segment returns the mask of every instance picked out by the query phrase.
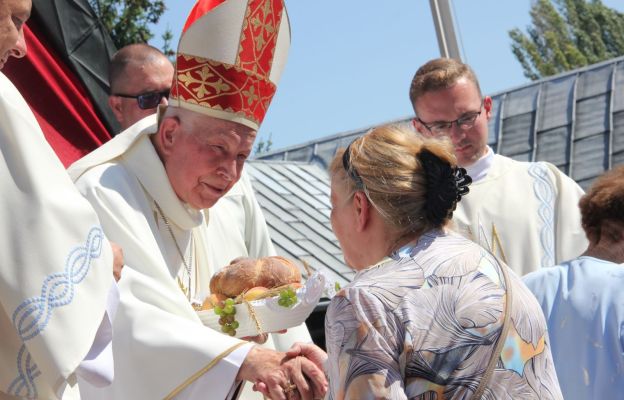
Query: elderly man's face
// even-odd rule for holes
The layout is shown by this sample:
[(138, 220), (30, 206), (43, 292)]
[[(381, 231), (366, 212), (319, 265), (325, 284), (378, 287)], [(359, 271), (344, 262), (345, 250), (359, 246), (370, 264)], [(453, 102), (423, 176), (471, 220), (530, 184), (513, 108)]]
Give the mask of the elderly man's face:
[[(131, 63), (125, 68), (123, 80), (116, 84), (115, 92), (121, 94), (132, 96), (151, 93), (159, 93), (170, 90), (174, 72), (173, 66), (168, 60), (164, 58), (152, 59), (148, 62), (140, 64), (138, 63)], [(160, 96), (160, 102), (152, 108), (141, 109), (136, 98), (128, 98), (112, 95), (109, 99), (109, 103), (117, 120), (120, 124), (122, 129), (126, 129), (138, 121), (150, 115), (156, 113), (158, 104), (167, 104), (167, 98)]]
[(18, 58), (25, 56), (27, 50), (24, 39), (23, 26), (30, 16), (31, 8), (32, 5), (31, 0), (0, 0), (0, 69), (2, 69), (7, 61), (12, 56)]
[(170, 182), (178, 197), (195, 209), (211, 208), (221, 197), (225, 195), (240, 178), (244, 163), (251, 152), (256, 135), (256, 131), (240, 124), (204, 116), (200, 116), (190, 123), (169, 117), (163, 120), (158, 133), (162, 141), (161, 156)]

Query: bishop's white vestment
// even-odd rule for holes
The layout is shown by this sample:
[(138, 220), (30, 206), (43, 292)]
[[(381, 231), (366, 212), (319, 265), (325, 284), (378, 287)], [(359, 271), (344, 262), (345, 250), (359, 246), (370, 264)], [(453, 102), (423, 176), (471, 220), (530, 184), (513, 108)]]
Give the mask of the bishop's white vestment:
[[(76, 381), (76, 371), (85, 359), (89, 362), (98, 357), (94, 340), (100, 328), (109, 322), (106, 311), (110, 288), (114, 287), (112, 271), (113, 258), (110, 245), (93, 210), (75, 188), (57, 157), (48, 144), (30, 109), (18, 91), (4, 75), (0, 74), (0, 219), (2, 243), (0, 251), (0, 399), (19, 398), (57, 399), (69, 391)], [(113, 377), (101, 376), (98, 383), (105, 384)], [(110, 335), (104, 341), (110, 343)]]
[[(229, 396), (237, 372), (251, 345), (202, 326), (189, 300), (200, 301), (209, 294), (209, 281), (214, 272), (238, 256), (260, 256), (274, 253), (261, 212), (246, 177), (210, 210), (198, 211), (181, 202), (171, 187), (163, 166), (149, 138), (157, 129), (155, 115), (138, 122), (106, 144), (71, 166), (69, 171), (77, 186), (97, 211), (109, 237), (123, 245), (127, 268), (133, 273), (124, 275), (120, 308), (115, 322), (114, 353), (116, 360), (116, 378), (110, 388), (89, 392), (96, 398), (124, 398), (143, 399), (166, 398), (195, 398), (192, 393), (220, 400)], [(210, 388), (209, 393), (200, 391), (198, 387)]]
[(578, 206), (579, 199), (584, 193), (576, 183), (552, 164), (545, 162), (520, 162), (494, 153), (490, 148), (488, 154), (476, 163), (489, 164), (485, 167), (478, 165), (468, 167), (468, 173), (475, 178), (470, 187), (470, 192), (457, 204), (457, 209), (453, 214), (453, 220), (459, 232), (487, 248), (504, 261), (520, 276), (543, 267), (551, 266), (576, 257), (587, 248), (587, 240), (581, 226), (580, 212)]

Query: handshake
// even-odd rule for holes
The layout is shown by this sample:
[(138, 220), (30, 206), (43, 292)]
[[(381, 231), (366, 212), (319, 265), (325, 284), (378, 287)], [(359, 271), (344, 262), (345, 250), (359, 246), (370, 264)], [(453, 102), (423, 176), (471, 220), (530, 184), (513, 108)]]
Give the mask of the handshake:
[(323, 398), (328, 388), (328, 383), (323, 370), (323, 365), (328, 357), (322, 349), (312, 344), (302, 343), (296, 343), (285, 353), (254, 346), (247, 355), (237, 375), (237, 380), (246, 380), (254, 383), (253, 389), (260, 392), (269, 399), (278, 400), (292, 400), (299, 399), (310, 400)]

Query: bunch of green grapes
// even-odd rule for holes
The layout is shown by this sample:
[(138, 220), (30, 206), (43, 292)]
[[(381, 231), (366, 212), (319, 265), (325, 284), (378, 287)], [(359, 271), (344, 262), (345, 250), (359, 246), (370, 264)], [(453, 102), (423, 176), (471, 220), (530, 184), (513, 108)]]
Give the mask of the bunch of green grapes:
[(287, 308), (291, 307), (297, 303), (297, 297), (295, 291), (290, 287), (289, 287), (280, 291), (278, 300), (278, 304), (283, 307)]
[(218, 322), (221, 326), (222, 332), (227, 334), (231, 336), (235, 336), (236, 330), (239, 326), (239, 323), (235, 319), (236, 309), (234, 305), (235, 303), (233, 298), (229, 298), (214, 307), (214, 312), (220, 317)]

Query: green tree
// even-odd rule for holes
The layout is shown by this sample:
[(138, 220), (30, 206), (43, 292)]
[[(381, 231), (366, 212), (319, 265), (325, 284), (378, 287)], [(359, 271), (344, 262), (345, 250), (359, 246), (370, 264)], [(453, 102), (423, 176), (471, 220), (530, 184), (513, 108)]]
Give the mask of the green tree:
[(522, 66), (525, 76), (533, 80), (552, 75), (619, 56), (624, 54), (624, 14), (605, 6), (600, 0), (536, 0), (531, 7), (530, 13), (532, 25), (528, 26), (526, 34), (517, 28), (509, 31), (513, 53)]
[[(120, 48), (126, 45), (136, 43), (147, 43), (153, 36), (150, 29), (150, 25), (156, 24), (166, 9), (164, 0), (89, 0), (92, 7), (110, 34), (117, 48)], [(167, 40), (167, 34), (169, 34), (168, 39), (167, 46), (170, 46), (171, 34), (168, 29), (163, 36), (163, 40)], [(170, 47), (165, 49), (170, 51)]]
[(176, 53), (172, 46), (173, 34), (168, 25), (167, 28), (163, 34), (162, 36), (163, 44), (162, 50), (165, 55), (173, 62), (174, 62)]

